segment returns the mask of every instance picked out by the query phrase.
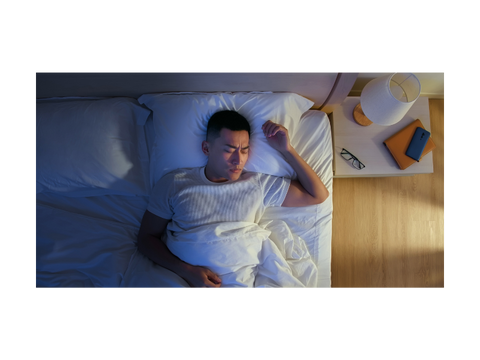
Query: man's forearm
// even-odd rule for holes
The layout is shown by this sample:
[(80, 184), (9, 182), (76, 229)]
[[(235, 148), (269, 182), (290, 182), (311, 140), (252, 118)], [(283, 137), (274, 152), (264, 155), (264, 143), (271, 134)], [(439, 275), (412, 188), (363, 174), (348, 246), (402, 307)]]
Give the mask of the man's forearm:
[(289, 164), (290, 164), (297, 174), (299, 182), (310, 195), (315, 198), (320, 200), (322, 202), (328, 197), (329, 193), (322, 181), (309, 165), (304, 161), (294, 148), (290, 146), (288, 150), (282, 152), (283, 155)]
[(173, 254), (171, 252), (166, 245), (162, 240), (157, 238), (152, 235), (144, 234), (142, 239), (139, 243), (139, 251), (150, 259), (157, 264), (174, 272), (182, 277), (184, 277), (188, 267), (191, 266), (180, 259)]

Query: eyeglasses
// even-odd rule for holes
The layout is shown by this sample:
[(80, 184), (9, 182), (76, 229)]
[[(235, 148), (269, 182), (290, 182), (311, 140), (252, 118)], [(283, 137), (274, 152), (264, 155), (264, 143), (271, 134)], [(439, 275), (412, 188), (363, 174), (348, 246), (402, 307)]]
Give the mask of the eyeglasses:
[(360, 170), (364, 168), (365, 166), (360, 160), (348, 151), (346, 149), (342, 148), (342, 150), (341, 154), (344, 159), (348, 161), (352, 160), (353, 159), (352, 165), (357, 169)]

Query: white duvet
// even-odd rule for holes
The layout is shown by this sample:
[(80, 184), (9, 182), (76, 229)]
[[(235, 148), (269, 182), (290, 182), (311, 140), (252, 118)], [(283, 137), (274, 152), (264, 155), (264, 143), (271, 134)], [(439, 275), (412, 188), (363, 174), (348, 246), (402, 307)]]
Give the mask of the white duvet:
[[(138, 221), (120, 215), (115, 219), (105, 219), (101, 213), (89, 216), (55, 208), (47, 205), (37, 204), (37, 286), (80, 287), (188, 287), (187, 283), (176, 274), (156, 264), (138, 252), (136, 245), (136, 238), (138, 231)], [(223, 223), (213, 228), (183, 234), (181, 238), (167, 242), (172, 252), (189, 263), (208, 267), (222, 277), (222, 287), (317, 287), (317, 267), (306, 242), (292, 231), (295, 225), (288, 226), (283, 220), (267, 219), (258, 224), (248, 223)]]
[(170, 233), (167, 240), (167, 245), (172, 253), (189, 264), (207, 267), (222, 278), (222, 287), (300, 287), (315, 286), (317, 279), (317, 269), (311, 258), (305, 243), (302, 239), (292, 234), (285, 222), (278, 220), (259, 224), (244, 222), (226, 222), (200, 227), (175, 235)]
[(37, 204), (36, 219), (36, 253), (37, 287), (117, 287), (121, 284), (125, 272), (132, 256), (136, 250), (135, 240), (138, 232), (138, 227), (125, 223), (88, 216), (50, 207), (45, 205)]

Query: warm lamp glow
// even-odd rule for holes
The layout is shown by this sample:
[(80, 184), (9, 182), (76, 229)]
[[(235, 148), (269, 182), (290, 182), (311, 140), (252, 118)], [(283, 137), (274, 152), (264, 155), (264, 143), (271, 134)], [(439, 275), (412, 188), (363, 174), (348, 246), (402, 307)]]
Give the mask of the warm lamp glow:
[(385, 126), (393, 125), (402, 119), (420, 95), (421, 86), (419, 80), (414, 74), (408, 73), (396, 73), (380, 77), (369, 82), (362, 91), (360, 99), (360, 104), (355, 108), (354, 113), (355, 121), (360, 124), (366, 126), (374, 123)]

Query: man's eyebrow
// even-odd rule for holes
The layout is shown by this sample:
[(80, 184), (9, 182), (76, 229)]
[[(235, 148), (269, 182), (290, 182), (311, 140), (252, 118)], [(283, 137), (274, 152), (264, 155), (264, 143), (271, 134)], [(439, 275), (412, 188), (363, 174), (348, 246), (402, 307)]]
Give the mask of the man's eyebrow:
[[(225, 146), (235, 149), (238, 147), (229, 144), (225, 144)], [(247, 147), (242, 148), (242, 150), (248, 149), (249, 147), (250, 146), (245, 146)]]

